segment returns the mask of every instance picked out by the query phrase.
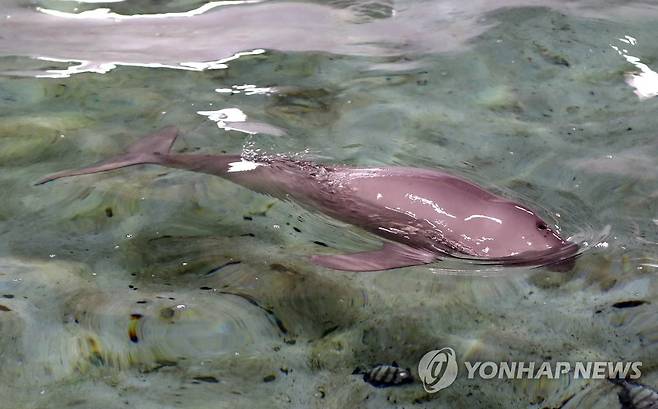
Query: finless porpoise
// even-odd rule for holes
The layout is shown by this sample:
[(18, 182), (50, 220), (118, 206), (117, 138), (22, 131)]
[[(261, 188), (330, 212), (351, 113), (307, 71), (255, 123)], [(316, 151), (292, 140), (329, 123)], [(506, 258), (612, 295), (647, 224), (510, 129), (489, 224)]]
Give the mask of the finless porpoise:
[(561, 262), (577, 253), (578, 246), (564, 239), (532, 210), (521, 204), (490, 192), (468, 180), (442, 171), (407, 167), (383, 167), (359, 168), (336, 165), (324, 165), (308, 161), (279, 157), (259, 156), (247, 159), (239, 155), (181, 154), (169, 152), (179, 132), (171, 125), (145, 137), (129, 148), (126, 153), (78, 170), (66, 170), (47, 176), (36, 184), (41, 184), (65, 177), (102, 172), (140, 164), (153, 164), (219, 176), (255, 191), (311, 207), (336, 219), (358, 226), (384, 239), (382, 249), (342, 255), (316, 255), (311, 258), (314, 263), (333, 269), (348, 271), (375, 271), (431, 263), (443, 257), (454, 257), (502, 265), (547, 265)]

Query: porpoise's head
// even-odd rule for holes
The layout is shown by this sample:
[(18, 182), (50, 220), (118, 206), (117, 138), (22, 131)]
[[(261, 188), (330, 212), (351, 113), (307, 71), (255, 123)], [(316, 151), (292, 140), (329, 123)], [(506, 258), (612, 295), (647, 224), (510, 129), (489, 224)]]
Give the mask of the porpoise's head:
[(489, 246), (487, 257), (499, 261), (505, 264), (532, 265), (543, 265), (556, 263), (573, 257), (578, 249), (577, 245), (562, 238), (555, 227), (551, 226), (534, 212), (522, 205), (508, 201), (500, 201), (490, 209), (491, 218), (495, 218), (498, 223), (488, 223), (488, 236), (491, 240), (486, 242)]

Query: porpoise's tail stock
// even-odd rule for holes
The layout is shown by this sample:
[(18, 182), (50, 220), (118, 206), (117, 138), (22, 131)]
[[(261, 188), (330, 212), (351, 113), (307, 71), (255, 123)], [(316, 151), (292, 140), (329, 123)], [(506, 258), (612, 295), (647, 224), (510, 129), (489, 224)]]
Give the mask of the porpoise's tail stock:
[(97, 163), (91, 166), (79, 169), (62, 171), (48, 175), (35, 184), (40, 185), (61, 178), (72, 176), (103, 172), (125, 167), (141, 164), (156, 164), (161, 163), (161, 159), (160, 155), (167, 154), (171, 148), (178, 134), (178, 129), (174, 126), (168, 126), (144, 137), (130, 147), (125, 153)]

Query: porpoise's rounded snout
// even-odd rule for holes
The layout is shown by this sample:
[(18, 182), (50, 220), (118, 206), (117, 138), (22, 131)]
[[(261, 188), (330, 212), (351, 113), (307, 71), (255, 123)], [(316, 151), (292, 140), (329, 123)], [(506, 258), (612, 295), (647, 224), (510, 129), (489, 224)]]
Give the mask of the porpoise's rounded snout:
[(559, 257), (553, 262), (545, 265), (549, 270), (557, 272), (568, 272), (573, 270), (575, 266), (576, 262), (577, 256), (578, 258), (580, 247), (577, 243), (568, 242), (563, 248), (558, 251)]
[(570, 271), (575, 267), (575, 263), (580, 247), (578, 244), (571, 242), (565, 242), (561, 246), (539, 251), (528, 251), (520, 255), (504, 258), (497, 261), (504, 265), (530, 266), (545, 267), (551, 271), (562, 272), (566, 272)]

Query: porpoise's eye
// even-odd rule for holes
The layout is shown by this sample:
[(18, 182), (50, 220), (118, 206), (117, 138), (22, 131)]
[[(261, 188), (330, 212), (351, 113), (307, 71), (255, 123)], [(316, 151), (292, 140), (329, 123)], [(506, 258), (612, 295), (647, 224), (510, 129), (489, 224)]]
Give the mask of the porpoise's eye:
[(547, 224), (546, 223), (542, 221), (538, 221), (536, 224), (537, 229), (542, 230), (547, 230), (548, 228)]

